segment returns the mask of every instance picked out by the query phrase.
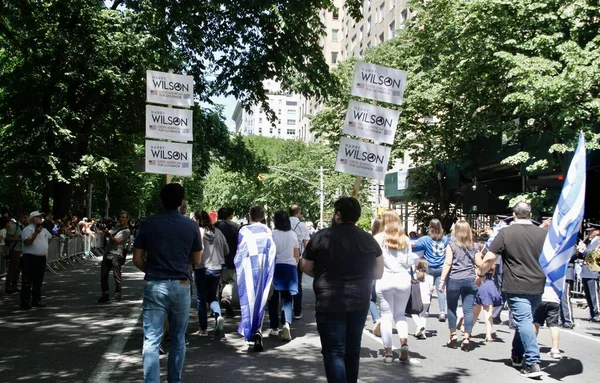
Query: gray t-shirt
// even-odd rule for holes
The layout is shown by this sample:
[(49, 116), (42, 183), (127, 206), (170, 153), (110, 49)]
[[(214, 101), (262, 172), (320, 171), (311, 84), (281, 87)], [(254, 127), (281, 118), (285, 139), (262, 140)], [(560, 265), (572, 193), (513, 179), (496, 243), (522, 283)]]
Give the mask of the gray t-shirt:
[(476, 251), (474, 247), (469, 249), (460, 247), (451, 242), (449, 245), (453, 253), (452, 266), (448, 278), (454, 280), (470, 279), (475, 280), (475, 261), (474, 259)]
[(110, 238), (107, 238), (106, 253), (109, 253), (113, 255), (122, 256), (123, 254), (123, 250), (127, 244), (127, 242), (130, 236), (130, 230), (126, 227), (116, 227), (108, 231), (114, 235), (115, 239), (121, 240), (118, 245), (113, 242)]
[[(21, 237), (22, 229), (20, 224), (11, 221), (11, 222), (7, 230), (7, 237), (10, 235), (19, 238)], [(14, 242), (8, 242), (5, 238), (5, 243), (7, 247), (11, 250), (20, 251), (22, 250), (22, 242), (21, 240)]]

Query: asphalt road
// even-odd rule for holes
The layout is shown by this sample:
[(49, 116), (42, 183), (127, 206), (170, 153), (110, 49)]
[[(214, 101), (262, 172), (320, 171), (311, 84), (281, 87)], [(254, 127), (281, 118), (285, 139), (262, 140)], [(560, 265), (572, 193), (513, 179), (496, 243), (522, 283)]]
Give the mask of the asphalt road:
[[(141, 349), (143, 335), (141, 327), (141, 302), (144, 276), (130, 262), (124, 266), (124, 298), (122, 302), (98, 305), (100, 266), (98, 260), (90, 260), (57, 275), (47, 275), (43, 290), (49, 308), (22, 311), (18, 309), (18, 296), (0, 297), (0, 382), (142, 382)], [(253, 353), (236, 331), (239, 318), (225, 318), (225, 335), (202, 338), (190, 335), (185, 364), (184, 382), (325, 382), (313, 306), (314, 298), (309, 277), (305, 279), (304, 318), (292, 324), (293, 341), (286, 343), (265, 336), (265, 352)], [(432, 317), (428, 321), (428, 337), (425, 341), (411, 338), (409, 342), (413, 364), (383, 364), (381, 340), (371, 334), (372, 323), (368, 317), (363, 336), (360, 372), (360, 382), (472, 382), (476, 381), (505, 382), (527, 381), (509, 364), (511, 332), (506, 325), (495, 326), (497, 342), (485, 344), (483, 323), (479, 323), (474, 332), (474, 349), (469, 353), (443, 347), (448, 335), (447, 325)], [(600, 325), (586, 322), (587, 313), (577, 308), (575, 330), (560, 330), (563, 359), (558, 362), (544, 355), (551, 348), (548, 329), (542, 329), (539, 338), (542, 354), (542, 367), (546, 374), (543, 381), (578, 382), (598, 382), (600, 375)], [(198, 324), (194, 307), (196, 301), (191, 301), (192, 306), (189, 333), (197, 332)], [(163, 376), (166, 382), (166, 356), (161, 356)], [(414, 334), (414, 323), (409, 320), (409, 333)], [(397, 337), (393, 345), (400, 347)], [(438, 304), (434, 299), (433, 308)]]

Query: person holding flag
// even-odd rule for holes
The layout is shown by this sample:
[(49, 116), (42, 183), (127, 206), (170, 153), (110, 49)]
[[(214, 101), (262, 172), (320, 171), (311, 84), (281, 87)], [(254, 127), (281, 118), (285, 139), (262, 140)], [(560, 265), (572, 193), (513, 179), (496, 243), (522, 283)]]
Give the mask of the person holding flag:
[(268, 297), (274, 274), (276, 255), (276, 248), (271, 231), (266, 225), (261, 223), (265, 217), (264, 209), (259, 206), (254, 206), (250, 209), (249, 216), (250, 224), (240, 228), (238, 238), (238, 246), (234, 261), (237, 277), (238, 292), (242, 317), (237, 331), (249, 342), (254, 342), (253, 349), (257, 352), (263, 351), (262, 334), (261, 329)]

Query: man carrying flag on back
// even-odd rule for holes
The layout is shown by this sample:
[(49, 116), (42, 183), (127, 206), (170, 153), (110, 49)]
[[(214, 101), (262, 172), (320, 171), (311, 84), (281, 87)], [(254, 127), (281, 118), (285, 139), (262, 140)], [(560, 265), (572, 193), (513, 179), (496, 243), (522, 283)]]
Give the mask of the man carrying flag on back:
[(249, 342), (254, 342), (254, 351), (263, 351), (261, 328), (274, 271), (276, 250), (271, 231), (267, 226), (261, 223), (264, 218), (264, 209), (259, 206), (253, 206), (250, 210), (249, 216), (250, 224), (240, 228), (238, 238), (238, 247), (234, 260), (237, 276), (237, 283), (242, 317), (237, 331)]

